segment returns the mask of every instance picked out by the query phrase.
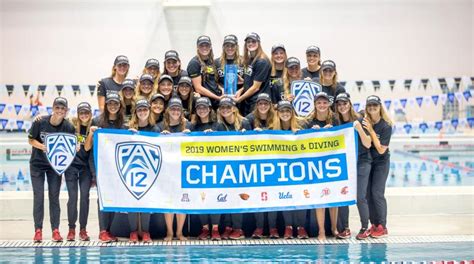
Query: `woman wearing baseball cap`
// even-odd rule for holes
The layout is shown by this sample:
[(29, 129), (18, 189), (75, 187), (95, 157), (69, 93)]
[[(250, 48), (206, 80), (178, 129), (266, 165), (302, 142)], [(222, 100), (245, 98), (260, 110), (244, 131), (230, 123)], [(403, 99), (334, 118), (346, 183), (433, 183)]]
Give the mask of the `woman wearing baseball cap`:
[(303, 68), (302, 71), (303, 76), (304, 80), (316, 82), (320, 82), (320, 74), (321, 62), (320, 58), (321, 54), (319, 47), (315, 46), (316, 45), (311, 45), (306, 49), (306, 53), (307, 67)]
[[(320, 83), (322, 87), (322, 91), (326, 93), (329, 97), (331, 104), (333, 103), (336, 96), (342, 92), (346, 92), (344, 87), (338, 83), (338, 76), (335, 62), (331, 60), (325, 60), (321, 65), (320, 71), (323, 73), (320, 76)], [(332, 110), (334, 110), (334, 105), (332, 105)]]
[(151, 115), (153, 115), (153, 120), (155, 121), (155, 125), (163, 121), (163, 118), (165, 109), (166, 101), (165, 103), (165, 98), (162, 94), (158, 93), (155, 93), (150, 99), (151, 111)]
[(135, 82), (131, 79), (127, 79), (122, 83), (122, 87), (119, 93), (121, 98), (122, 103), (124, 107), (124, 123), (128, 123), (131, 118), (132, 114), (132, 110), (135, 104), (135, 86), (136, 86)]
[[(367, 131), (362, 127), (363, 119), (354, 109), (348, 93), (340, 93), (335, 100), (335, 114), (340, 124), (353, 123), (358, 133), (358, 147), (357, 170), (357, 204), (361, 221), (362, 228), (356, 238), (360, 239), (364, 234), (368, 228), (369, 212), (366, 198), (368, 182), (371, 164), (371, 157), (369, 149), (371, 145), (371, 139)], [(339, 208), (338, 213), (339, 233), (337, 238), (343, 239), (350, 238), (351, 234), (349, 227), (349, 206), (344, 206)]]
[(75, 233), (76, 223), (78, 216), (77, 208), (78, 194), (78, 190), (80, 190), (80, 206), (79, 217), (80, 229), (79, 236), (81, 241), (89, 241), (90, 239), (86, 230), (87, 223), (89, 212), (89, 197), (92, 181), (91, 170), (89, 166), (89, 151), (85, 151), (84, 144), (86, 139), (92, 122), (92, 110), (90, 104), (86, 102), (80, 102), (77, 107), (77, 116), (71, 119), (76, 131), (77, 143), (80, 147), (71, 165), (65, 174), (66, 184), (68, 192), (68, 213), (69, 231), (67, 237), (68, 241), (75, 241)]
[[(86, 151), (90, 151), (93, 147), (93, 135), (96, 130), (100, 128), (106, 128), (125, 129), (126, 127), (124, 121), (124, 107), (122, 107), (120, 95), (116, 92), (109, 92), (106, 97), (104, 111), (97, 117), (93, 118), (84, 147)], [(99, 227), (100, 231), (98, 240), (104, 243), (108, 243), (119, 240), (115, 236), (111, 234), (111, 228), (115, 214), (114, 212), (104, 212), (99, 210), (98, 214), (99, 220)], [(96, 168), (92, 164), (91, 168), (92, 176), (92, 181), (95, 182), (97, 178), (96, 175)], [(93, 160), (93, 151), (91, 151), (89, 161)]]
[[(235, 102), (233, 98), (229, 96), (223, 96), (219, 103), (219, 107), (217, 112), (218, 120), (217, 131), (242, 131), (251, 130), (251, 126), (247, 119), (241, 116)], [(231, 239), (236, 240), (245, 238), (244, 231), (243, 233), (242, 226), (243, 214), (240, 213), (230, 214), (230, 216), (232, 227), (226, 226), (226, 230), (222, 236), (222, 239)]]
[(173, 81), (172, 77), (166, 74), (163, 74), (160, 78), (158, 82), (158, 88), (157, 92), (163, 95), (165, 100), (165, 104), (166, 106), (168, 102), (173, 96), (174, 90), (173, 85)]
[[(275, 121), (273, 128), (275, 130), (280, 130), (291, 131), (295, 133), (301, 129), (301, 126), (299, 125), (298, 118), (294, 109), (291, 102), (287, 100), (281, 100), (277, 105), (277, 109)], [(297, 238), (302, 239), (308, 239), (309, 237), (305, 229), (307, 214), (307, 210), (294, 210), (292, 211), (283, 211), (282, 213), (284, 221), (285, 229), (283, 238), (288, 239), (292, 239), (294, 235), (293, 227), (296, 226), (297, 232)], [(270, 228), (270, 237), (279, 238), (278, 231), (274, 226), (273, 230)], [(269, 221), (269, 227), (270, 225), (270, 219)]]
[(179, 81), (182, 76), (187, 76), (188, 74), (186, 70), (182, 69), (181, 68), (181, 63), (178, 52), (174, 50), (170, 50), (165, 53), (164, 65), (165, 63), (163, 74), (169, 75), (172, 78), (174, 87), (177, 87)]
[[(129, 130), (130, 130), (136, 133), (138, 131), (151, 131), (155, 133), (156, 129), (154, 125), (155, 122), (150, 112), (150, 105), (147, 99), (142, 97), (136, 100), (134, 109), (132, 117), (129, 123)], [(151, 237), (149, 232), (150, 220), (151, 214), (147, 213), (128, 213), (128, 217), (130, 228), (129, 242), (133, 243), (137, 243), (139, 239), (138, 232), (138, 223), (140, 222), (142, 233), (141, 237), (143, 243), (152, 243)]]
[(45, 153), (48, 150), (44, 142), (46, 134), (63, 132), (74, 135), (75, 131), (74, 126), (67, 120), (65, 120), (68, 110), (68, 103), (66, 98), (60, 97), (54, 98), (52, 114), (47, 116), (41, 117), (40, 120), (34, 121), (28, 133), (28, 142), (32, 147), (32, 153), (30, 159), (30, 169), (31, 181), (33, 189), (33, 214), (35, 231), (34, 242), (42, 242), (42, 232), (44, 213), (44, 194), (45, 178), (47, 179), (50, 214), (50, 220), (52, 232), (52, 240), (55, 242), (62, 242), (62, 238), (59, 231), (60, 217), (60, 207), (59, 198), (61, 183), (61, 178), (50, 165)]
[(203, 35), (198, 37), (197, 42), (197, 55), (191, 59), (191, 60), (188, 64), (187, 71), (192, 80), (193, 86), (197, 93), (203, 96), (210, 98), (214, 108), (216, 108), (219, 100), (223, 94), (222, 90), (218, 87), (217, 82), (218, 76), (216, 67), (214, 62), (214, 58), (211, 41), (208, 36)]
[(152, 75), (148, 74), (142, 74), (139, 79), (139, 83), (138, 81), (137, 86), (135, 89), (135, 98), (142, 97), (144, 97), (148, 99), (156, 92), (154, 88), (154, 79)]
[(242, 115), (248, 115), (254, 108), (258, 94), (263, 93), (271, 94), (269, 81), (271, 70), (271, 65), (270, 61), (262, 48), (259, 35), (253, 32), (247, 35), (245, 39), (244, 54), (243, 53), (244, 73), (244, 86), (236, 96), (237, 103), (243, 104)]
[(158, 60), (153, 58), (151, 58), (146, 61), (143, 71), (142, 69), (142, 74), (148, 74), (152, 76), (154, 80), (154, 90), (156, 90), (158, 82), (158, 80), (161, 74), (160, 73), (160, 65)]
[(111, 76), (102, 79), (98, 82), (97, 87), (97, 93), (99, 110), (102, 112), (104, 111), (105, 101), (106, 94), (110, 91), (120, 92), (121, 88), (121, 85), (127, 76), (130, 67), (128, 58), (124, 55), (120, 55), (115, 58)]
[[(186, 76), (182, 76), (178, 83), (178, 87), (176, 93), (178, 97), (182, 100), (183, 106), (184, 115), (187, 120), (191, 120), (191, 114), (193, 113), (194, 107), (195, 95), (193, 91), (192, 82), (190, 77)], [(199, 97), (199, 94), (195, 94), (198, 95)]]
[[(324, 92), (320, 92), (315, 95), (315, 108), (312, 114), (308, 116), (309, 120), (308, 121), (307, 128), (317, 129), (330, 128), (338, 124), (333, 112), (331, 109), (330, 97)], [(318, 225), (319, 234), (318, 235), (318, 240), (326, 240), (325, 223), (325, 208), (316, 208), (316, 217)], [(337, 236), (338, 233), (337, 228), (337, 221), (338, 207), (331, 207), (329, 211), (331, 223), (331, 229), (332, 235)]]
[(270, 86), (272, 101), (276, 105), (280, 100), (284, 99), (283, 78), (286, 74), (286, 70), (285, 63), (287, 59), (286, 49), (283, 44), (277, 44), (272, 47), (271, 54), (271, 68), (272, 66), (270, 77)]
[[(195, 102), (195, 114), (192, 115), (191, 126), (190, 130), (194, 132), (196, 131), (208, 133), (216, 130), (217, 122), (216, 114), (212, 108), (211, 101), (206, 97), (198, 97)], [(199, 216), (201, 223), (202, 227), (200, 235), (198, 237), (199, 240), (206, 240), (210, 238), (215, 241), (222, 239), (219, 232), (219, 224), (221, 216), (220, 214), (200, 214)], [(209, 225), (213, 226), (212, 227), (212, 231), (210, 231)]]
[(383, 106), (380, 98), (375, 95), (370, 95), (366, 101), (365, 116), (363, 122), (363, 126), (369, 133), (372, 140), (372, 144), (370, 148), (370, 152), (372, 160), (369, 178), (368, 195), (369, 218), (372, 225), (370, 229), (363, 237), (369, 234), (374, 238), (381, 238), (388, 235), (387, 226), (387, 203), (385, 197), (385, 188), (390, 166), (390, 158), (389, 145), (392, 133), (392, 122)]
[[(276, 114), (273, 108), (272, 101), (270, 95), (264, 93), (258, 94), (255, 110), (246, 117), (252, 129), (256, 131), (260, 131), (269, 129), (273, 129), (274, 121)], [(252, 238), (259, 239), (263, 237), (265, 213), (254, 213), (255, 218), (256, 222), (256, 228), (252, 234)], [(269, 229), (276, 228), (276, 222), (277, 212), (268, 212), (267, 216)]]
[(218, 75), (218, 84), (221, 89), (224, 89), (225, 73), (225, 65), (236, 65), (238, 68), (238, 74), (237, 89), (241, 88), (243, 84), (243, 77), (242, 79), (243, 71), (243, 63), (242, 58), (240, 55), (238, 41), (237, 37), (231, 34), (224, 37), (221, 56), (215, 60), (216, 67)]
[(283, 95), (285, 99), (291, 102), (293, 101), (294, 97), (294, 96), (291, 92), (291, 83), (294, 81), (298, 80), (302, 80), (302, 74), (300, 64), (300, 60), (295, 57), (291, 57), (286, 60), (285, 66), (286, 68), (286, 73), (283, 77)]
[[(181, 100), (176, 97), (172, 97), (168, 103), (168, 107), (165, 112), (163, 121), (157, 124), (156, 131), (163, 134), (176, 133), (182, 132), (186, 133), (190, 132), (190, 124), (184, 116), (183, 107)], [(175, 213), (165, 213), (164, 215), (166, 224), (167, 234), (164, 240), (166, 241), (170, 241), (174, 238), (173, 223)], [(186, 217), (186, 214), (176, 214), (177, 224), (176, 232), (176, 236), (179, 240), (183, 241), (188, 239), (183, 235), (183, 229)]]

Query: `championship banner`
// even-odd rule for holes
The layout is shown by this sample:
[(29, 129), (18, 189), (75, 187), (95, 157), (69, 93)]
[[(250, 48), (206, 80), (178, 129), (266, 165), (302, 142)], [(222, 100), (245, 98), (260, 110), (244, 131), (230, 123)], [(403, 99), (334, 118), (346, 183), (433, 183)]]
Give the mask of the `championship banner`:
[(233, 213), (274, 211), (304, 209), (353, 205), (356, 200), (356, 183), (357, 135), (351, 123), (328, 129), (299, 131), (296, 135), (288, 131), (240, 132), (221, 132), (178, 134), (163, 135), (150, 132), (139, 132), (135, 134), (127, 130), (99, 129), (94, 135), (94, 153), (97, 175), (100, 209), (104, 211), (127, 212), (168, 212), (192, 214)]

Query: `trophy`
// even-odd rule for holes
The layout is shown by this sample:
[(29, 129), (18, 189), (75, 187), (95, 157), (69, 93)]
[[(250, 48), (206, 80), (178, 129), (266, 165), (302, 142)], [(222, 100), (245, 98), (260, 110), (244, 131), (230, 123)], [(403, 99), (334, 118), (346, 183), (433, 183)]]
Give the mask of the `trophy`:
[(232, 96), (236, 94), (237, 88), (238, 77), (237, 72), (238, 74), (238, 69), (237, 65), (233, 64), (227, 64), (226, 66), (225, 64), (224, 79), (224, 94)]

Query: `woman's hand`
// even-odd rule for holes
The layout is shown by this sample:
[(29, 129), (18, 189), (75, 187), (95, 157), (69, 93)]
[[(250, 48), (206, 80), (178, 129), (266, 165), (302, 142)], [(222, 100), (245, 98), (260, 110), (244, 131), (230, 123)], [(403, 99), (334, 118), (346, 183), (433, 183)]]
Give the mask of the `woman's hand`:
[(170, 134), (170, 131), (166, 130), (164, 130), (160, 133), (165, 135)]
[(334, 126), (332, 124), (328, 124), (323, 127), (324, 128), (331, 128)]
[(362, 124), (365, 129), (370, 133), (374, 132), (373, 126), (372, 125), (370, 121), (365, 117), (363, 120), (363, 123)]
[(213, 132), (213, 130), (211, 129), (207, 129), (202, 132), (206, 133)]
[(190, 133), (191, 132), (190, 129), (185, 129), (181, 132), (186, 133)]
[(131, 131), (131, 132), (136, 134), (138, 132), (137, 129), (131, 128), (127, 129), (130, 131)]
[(313, 125), (312, 128), (313, 129), (320, 129), (320, 126), (316, 124), (317, 125)]
[(253, 130), (259, 132), (263, 131), (263, 129), (259, 127), (257, 127)]
[(91, 126), (89, 130), (89, 131), (92, 135), (98, 128), (98, 126)]

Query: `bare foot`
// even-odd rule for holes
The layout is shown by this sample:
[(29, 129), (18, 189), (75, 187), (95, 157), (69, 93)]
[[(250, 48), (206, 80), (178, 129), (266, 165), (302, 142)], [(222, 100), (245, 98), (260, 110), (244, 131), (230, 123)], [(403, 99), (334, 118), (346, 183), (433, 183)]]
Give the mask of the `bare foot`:
[(177, 234), (177, 238), (181, 241), (186, 241), (189, 239), (186, 237), (182, 234)]
[(337, 230), (336, 228), (336, 230), (332, 230), (332, 233), (334, 237), (337, 237), (339, 233)]
[(169, 242), (173, 240), (173, 235), (171, 234), (167, 234), (167, 235), (164, 239), (164, 241)]
[(326, 237), (324, 233), (323, 234), (319, 234), (317, 238), (317, 239), (321, 241), (325, 241), (326, 239)]

